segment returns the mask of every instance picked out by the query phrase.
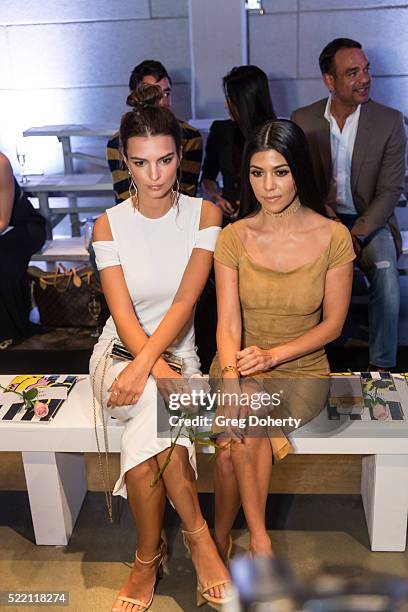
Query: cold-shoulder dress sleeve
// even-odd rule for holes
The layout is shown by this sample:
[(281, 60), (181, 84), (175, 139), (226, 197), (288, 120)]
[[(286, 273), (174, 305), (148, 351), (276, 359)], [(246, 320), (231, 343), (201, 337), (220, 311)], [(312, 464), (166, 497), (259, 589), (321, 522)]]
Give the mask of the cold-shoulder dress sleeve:
[(330, 246), (329, 261), (328, 268), (330, 269), (352, 262), (356, 257), (353, 246), (351, 235), (348, 229), (342, 223), (336, 222), (336, 226), (333, 233)]
[(217, 240), (221, 230), (221, 228), (217, 226), (211, 226), (197, 231), (195, 241), (194, 248), (198, 248), (214, 252), (216, 246)]
[(121, 264), (118, 250), (115, 240), (111, 241), (98, 241), (91, 243), (94, 249), (97, 268), (100, 271), (108, 267), (120, 265)]
[(235, 232), (231, 224), (222, 229), (217, 242), (214, 254), (214, 259), (219, 262), (229, 267), (237, 270), (239, 266), (240, 253), (242, 248), (240, 239)]

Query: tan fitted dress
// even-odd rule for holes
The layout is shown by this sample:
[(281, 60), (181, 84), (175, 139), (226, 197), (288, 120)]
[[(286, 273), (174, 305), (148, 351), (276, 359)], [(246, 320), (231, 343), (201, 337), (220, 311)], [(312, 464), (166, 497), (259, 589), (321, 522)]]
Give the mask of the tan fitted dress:
[[(255, 262), (246, 251), (233, 225), (227, 226), (219, 236), (214, 255), (214, 259), (238, 271), (239, 279), (239, 294), (242, 318), (242, 348), (254, 345), (266, 349), (289, 342), (317, 326), (321, 318), (326, 274), (327, 270), (353, 261), (355, 257), (350, 233), (343, 224), (336, 222), (329, 246), (314, 260), (288, 272), (275, 271)], [(253, 382), (257, 381), (268, 393), (281, 392), (282, 404), (272, 409), (271, 415), (275, 418), (300, 418), (302, 425), (314, 418), (325, 407), (329, 386), (329, 366), (324, 347), (300, 358), (282, 364), (270, 370), (250, 376)], [(210, 368), (210, 378), (216, 380), (222, 378), (217, 354)], [(287, 433), (294, 428), (287, 426), (282, 428)], [(214, 425), (214, 432), (223, 431)], [(217, 415), (224, 409), (218, 406)]]

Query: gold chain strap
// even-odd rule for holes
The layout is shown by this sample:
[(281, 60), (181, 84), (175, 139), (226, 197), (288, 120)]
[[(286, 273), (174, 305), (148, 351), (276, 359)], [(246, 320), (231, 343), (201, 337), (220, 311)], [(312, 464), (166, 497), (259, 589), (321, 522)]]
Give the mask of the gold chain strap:
[[(93, 407), (95, 435), (98, 454), (98, 459), (100, 475), (105, 497), (106, 504), (110, 523), (113, 523), (113, 516), (112, 495), (110, 483), (109, 454), (109, 444), (107, 432), (107, 417), (105, 418), (103, 406), (103, 390), (109, 354), (113, 343), (116, 339), (112, 339), (99, 360), (95, 368), (92, 378)], [(100, 385), (99, 394), (101, 413), (101, 419), (103, 427), (105, 466), (106, 469), (103, 468), (102, 453), (99, 440), (97, 424), (96, 395), (96, 374), (99, 369), (103, 361), (103, 367)]]

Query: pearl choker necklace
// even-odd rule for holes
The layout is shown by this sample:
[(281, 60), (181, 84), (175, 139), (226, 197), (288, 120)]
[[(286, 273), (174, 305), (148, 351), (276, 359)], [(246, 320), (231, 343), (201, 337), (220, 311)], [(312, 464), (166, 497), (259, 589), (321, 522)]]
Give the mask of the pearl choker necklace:
[(287, 208), (282, 211), (278, 213), (275, 213), (268, 210), (263, 206), (261, 205), (263, 212), (269, 216), (273, 217), (274, 218), (282, 218), (290, 215), (295, 213), (300, 209), (301, 205), (301, 204), (298, 198), (296, 197), (293, 201)]

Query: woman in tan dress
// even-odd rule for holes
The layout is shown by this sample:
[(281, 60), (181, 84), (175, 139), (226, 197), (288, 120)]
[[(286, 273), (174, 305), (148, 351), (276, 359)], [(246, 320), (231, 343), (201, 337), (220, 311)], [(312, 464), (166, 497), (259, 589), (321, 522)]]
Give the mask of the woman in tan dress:
[[(348, 309), (352, 282), (354, 252), (350, 235), (345, 226), (327, 218), (316, 188), (308, 147), (302, 130), (290, 120), (268, 121), (257, 130), (244, 151), (241, 204), (247, 216), (224, 229), (219, 237), (214, 255), (218, 306), (217, 353), (210, 370), (211, 379), (221, 381), (220, 390), (259, 398), (259, 392), (264, 391), (277, 400), (260, 412), (256, 403), (247, 406), (239, 400), (233, 406), (229, 400), (217, 408), (214, 429), (219, 434), (218, 441), (224, 448), (217, 452), (215, 474), (215, 538), (220, 553), (227, 562), (231, 546), (230, 531), (241, 503), (245, 514), (250, 534), (250, 552), (260, 554), (271, 554), (272, 548), (265, 524), (265, 511), (273, 458), (281, 461), (292, 448), (285, 434), (313, 419), (323, 408), (327, 400), (329, 365), (323, 346), (340, 335)], [(262, 420), (252, 426), (242, 419), (254, 414), (285, 420), (281, 428)]]

